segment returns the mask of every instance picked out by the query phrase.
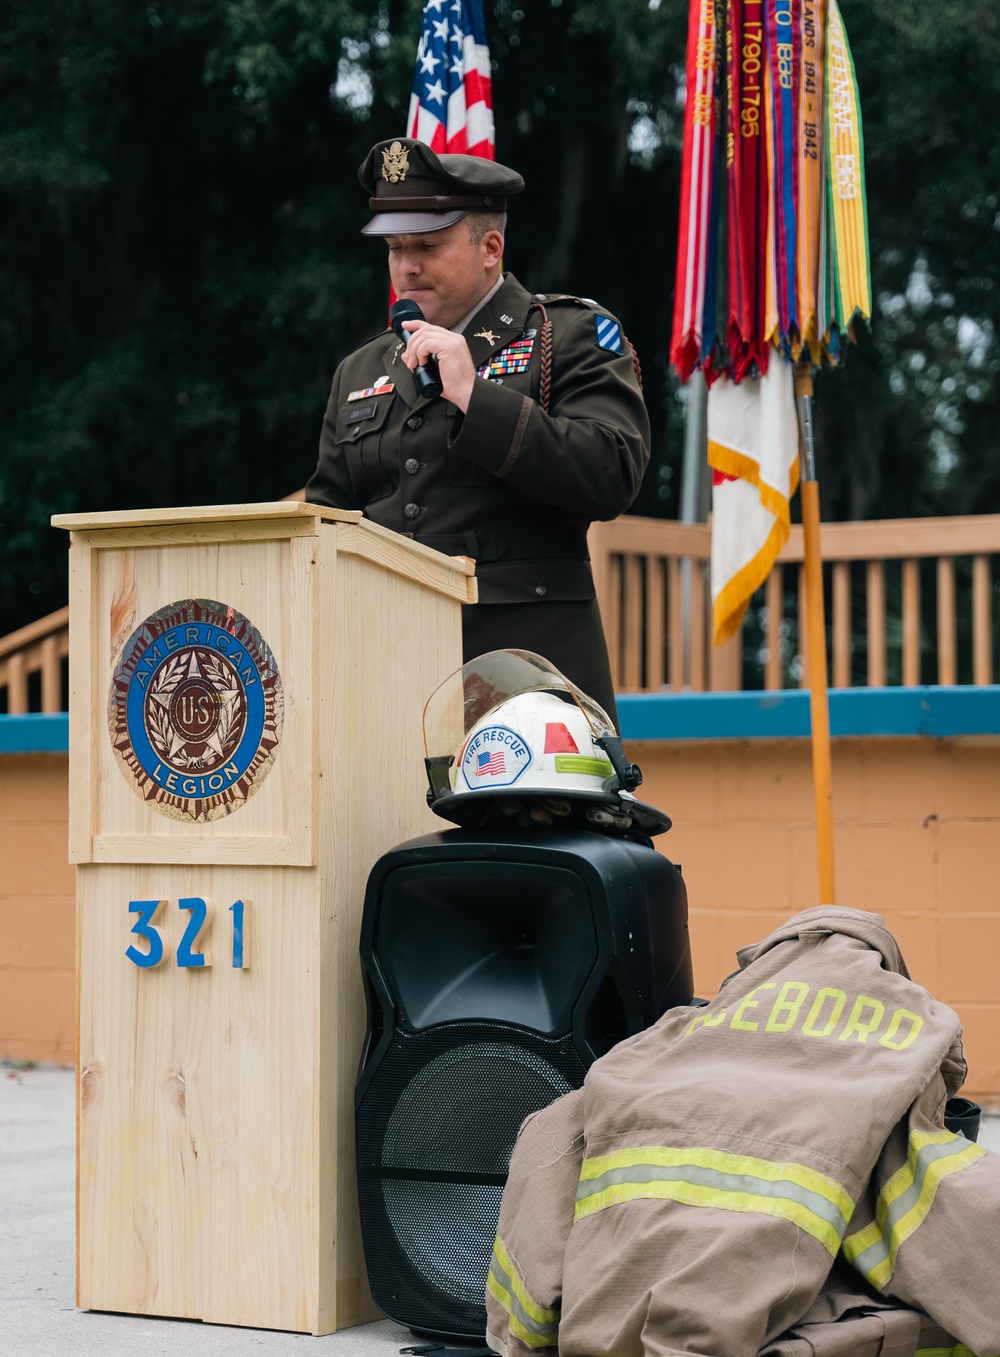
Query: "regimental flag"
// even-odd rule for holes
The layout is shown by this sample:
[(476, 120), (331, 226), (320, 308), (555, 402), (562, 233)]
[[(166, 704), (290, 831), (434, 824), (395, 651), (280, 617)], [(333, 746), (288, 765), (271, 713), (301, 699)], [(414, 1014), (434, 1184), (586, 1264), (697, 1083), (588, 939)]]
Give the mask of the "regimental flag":
[(752, 594), (762, 584), (789, 535), (789, 503), (798, 483), (798, 430), (792, 369), (786, 361), (774, 361), (763, 376), (737, 384), (722, 376), (710, 388), (708, 399), (708, 459), (713, 471), (713, 512), (710, 571), (715, 644), (721, 645), (737, 633)]
[(860, 101), (849, 46), (836, 0), (690, 0), (678, 243), (671, 359), (683, 381), (694, 368), (704, 368), (710, 383), (718, 373), (740, 380), (766, 370), (773, 345), (784, 357), (798, 360), (805, 348), (814, 362), (839, 362), (842, 336), (855, 318), (870, 319), (871, 296)]
[(687, 80), (671, 359), (683, 381), (698, 367), (709, 381), (708, 425), (709, 461), (714, 470), (711, 574), (715, 641), (719, 645), (736, 633), (751, 595), (763, 582), (788, 535), (789, 501), (798, 481), (798, 429), (791, 362), (837, 363), (856, 319), (870, 319), (871, 293), (860, 101), (854, 67), (837, 0), (689, 0)]
[(671, 360), (684, 381), (700, 363), (704, 328), (704, 313), (710, 265), (710, 226), (712, 215), (712, 188), (717, 110), (717, 27), (713, 0), (690, 0), (686, 73), (687, 96), (685, 101), (678, 245)]
[(828, 237), (831, 247), (834, 311), (837, 328), (849, 331), (856, 317), (868, 323), (871, 312), (871, 283), (860, 101), (852, 55), (836, 0), (829, 0), (826, 112), (827, 186), (829, 224)]
[(495, 141), (492, 105), (491, 69), (481, 0), (425, 0), (406, 134), (428, 145), (437, 153), (463, 153), (495, 161)]

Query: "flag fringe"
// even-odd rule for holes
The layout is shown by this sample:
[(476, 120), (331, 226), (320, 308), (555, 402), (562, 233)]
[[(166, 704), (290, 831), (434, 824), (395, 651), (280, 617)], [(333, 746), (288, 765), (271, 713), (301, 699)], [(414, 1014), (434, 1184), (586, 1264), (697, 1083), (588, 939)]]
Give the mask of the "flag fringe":
[(719, 647), (732, 639), (739, 630), (752, 595), (764, 582), (789, 536), (789, 522), (777, 516), (766, 540), (756, 555), (731, 578), (713, 601), (713, 644)]
[(709, 439), (707, 443), (707, 460), (712, 469), (721, 473), (750, 483), (757, 489), (762, 504), (773, 516), (786, 524), (790, 523), (790, 501), (799, 485), (799, 462), (797, 456), (789, 469), (789, 490), (787, 496), (760, 478), (759, 464), (751, 457)]

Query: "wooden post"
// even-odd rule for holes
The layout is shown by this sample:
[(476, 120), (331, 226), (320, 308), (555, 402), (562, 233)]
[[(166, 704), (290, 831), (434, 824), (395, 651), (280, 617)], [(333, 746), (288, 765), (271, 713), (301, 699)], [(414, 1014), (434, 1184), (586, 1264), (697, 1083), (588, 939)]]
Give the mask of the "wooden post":
[(810, 695), (812, 751), (816, 817), (820, 904), (835, 904), (831, 753), (829, 719), (819, 500), (813, 453), (811, 406), (813, 387), (811, 371), (806, 364), (796, 368), (795, 386), (800, 412), (801, 499), (804, 536), (804, 563), (807, 623), (807, 646)]

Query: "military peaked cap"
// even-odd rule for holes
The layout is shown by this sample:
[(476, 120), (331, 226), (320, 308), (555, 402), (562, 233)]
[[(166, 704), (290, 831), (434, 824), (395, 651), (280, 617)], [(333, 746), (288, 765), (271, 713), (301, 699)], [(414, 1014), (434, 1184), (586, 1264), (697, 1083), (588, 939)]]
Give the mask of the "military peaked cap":
[(436, 154), (429, 146), (408, 137), (376, 143), (359, 169), (359, 180), (369, 194), (369, 206), (376, 214), (361, 232), (367, 235), (406, 235), (440, 230), (457, 222), (471, 211), (505, 212), (508, 196), (523, 190), (525, 181), (516, 172), (493, 161), (462, 154)]

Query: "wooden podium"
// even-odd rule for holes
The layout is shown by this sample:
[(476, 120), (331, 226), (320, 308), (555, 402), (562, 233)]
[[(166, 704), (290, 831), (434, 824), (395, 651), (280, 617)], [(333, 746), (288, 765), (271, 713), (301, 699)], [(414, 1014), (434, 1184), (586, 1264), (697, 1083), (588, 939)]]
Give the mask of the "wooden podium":
[(382, 852), (440, 824), (425, 806), (421, 713), (430, 691), (461, 664), (461, 605), (476, 600), (472, 562), (444, 556), (346, 513), (300, 502), (56, 516), (53, 524), (71, 530), (70, 856), (78, 866), (78, 975), (79, 1053), (77, 1302), (80, 1307), (322, 1334), (375, 1318), (362, 1258), (354, 1169), (353, 1092), (366, 1018), (357, 952), (366, 874)]

